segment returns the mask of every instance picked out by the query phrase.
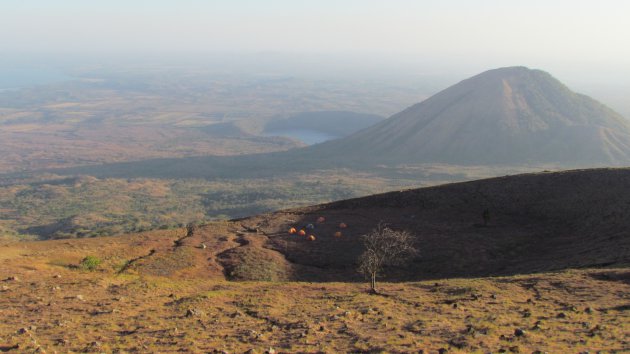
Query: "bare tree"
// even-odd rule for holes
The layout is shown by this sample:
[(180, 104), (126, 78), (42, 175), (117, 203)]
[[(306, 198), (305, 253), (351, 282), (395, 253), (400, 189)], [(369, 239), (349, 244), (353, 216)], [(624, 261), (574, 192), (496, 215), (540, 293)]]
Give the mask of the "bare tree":
[(378, 274), (385, 266), (392, 265), (401, 265), (408, 261), (417, 251), (413, 243), (413, 237), (408, 231), (395, 231), (391, 229), (385, 224), (380, 223), (372, 231), (367, 234), (362, 236), (365, 250), (359, 259), (359, 271), (369, 279), (372, 293), (377, 293), (376, 286), (376, 279)]

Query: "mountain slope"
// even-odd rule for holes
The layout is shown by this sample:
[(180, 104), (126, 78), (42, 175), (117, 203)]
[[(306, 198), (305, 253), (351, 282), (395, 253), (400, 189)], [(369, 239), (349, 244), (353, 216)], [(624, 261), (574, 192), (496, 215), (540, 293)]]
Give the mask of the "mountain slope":
[[(381, 221), (398, 230), (406, 230), (413, 234), (420, 252), (418, 257), (406, 267), (389, 270), (390, 279), (417, 280), (452, 277), (511, 275), (576, 268), (612, 266), (630, 266), (630, 169), (592, 169), (550, 173), (526, 174), (387, 193), (308, 207), (285, 210), (226, 222), (219, 222), (202, 227), (189, 237), (153, 249), (148, 257), (134, 263), (131, 269), (141, 273), (164, 275), (186, 274), (203, 278), (226, 277), (230, 279), (255, 280), (345, 281), (361, 279), (356, 271), (356, 261), (362, 250), (361, 235), (367, 233)], [(287, 232), (292, 227), (305, 230), (316, 237), (314, 241)], [(485, 227), (482, 215), (487, 208), (491, 221)], [(346, 223), (348, 228), (339, 228), (340, 223)], [(334, 235), (337, 231), (343, 232), (340, 238)], [(309, 231), (308, 223), (316, 227)], [(208, 249), (198, 248), (204, 243)], [(325, 222), (317, 221), (324, 216)]]
[(339, 158), (401, 162), (440, 162), (458, 164), (495, 164), (558, 163), (568, 166), (622, 165), (630, 162), (630, 126), (624, 118), (602, 104), (586, 96), (573, 92), (546, 72), (519, 67), (510, 67), (488, 71), (461, 82), (395, 115), (383, 122), (341, 140), (325, 143), (310, 149), (309, 156), (340, 155)]
[[(407, 266), (388, 269), (386, 273), (391, 280), (422, 280), (455, 277), (476, 277), (535, 273), (579, 268), (630, 267), (630, 168), (622, 169), (598, 169), (517, 175), (388, 193), (307, 207), (284, 210), (235, 220), (210, 223), (189, 233), (182, 231), (157, 231), (136, 235), (142, 242), (133, 242), (123, 251), (113, 249), (111, 268), (123, 263), (121, 271), (149, 275), (211, 279), (326, 281), (354, 281), (362, 279), (356, 272), (357, 260), (362, 251), (361, 236), (383, 221), (396, 230), (408, 230), (413, 236), (420, 254)], [(62, 257), (57, 248), (69, 247), (68, 252), (78, 252), (74, 246), (92, 242), (87, 240), (58, 240), (32, 243), (50, 250), (51, 257)], [(122, 244), (127, 237), (114, 238), (92, 238), (99, 243)], [(307, 230), (316, 240), (288, 233), (291, 227)], [(486, 226), (481, 215), (489, 210), (490, 220)], [(98, 254), (105, 257), (105, 250)], [(340, 223), (348, 226), (340, 229)]]
[[(502, 275), (610, 265), (625, 266), (630, 265), (630, 238), (627, 231), (630, 227), (630, 169), (593, 169), (550, 173), (528, 174), (504, 177), (389, 193), (257, 216), (238, 221), (248, 229), (259, 229), (267, 240), (266, 247), (280, 252), (295, 265), (313, 267), (305, 272), (297, 268), (295, 279), (313, 279), (346, 280), (355, 276), (356, 260), (361, 251), (360, 236), (368, 232), (381, 220), (395, 229), (407, 230), (416, 236), (420, 257), (407, 267), (395, 271), (404, 279)], [(311, 232), (318, 238), (313, 243), (285, 232), (291, 227), (301, 228), (312, 222), (317, 227)], [(490, 213), (490, 221), (487, 227), (483, 225), (482, 213), (487, 209)], [(325, 223), (317, 224), (316, 219), (321, 216), (327, 218)], [(340, 230), (337, 226), (343, 221), (350, 227)], [(344, 237), (338, 238), (333, 236), (336, 231), (342, 231)]]

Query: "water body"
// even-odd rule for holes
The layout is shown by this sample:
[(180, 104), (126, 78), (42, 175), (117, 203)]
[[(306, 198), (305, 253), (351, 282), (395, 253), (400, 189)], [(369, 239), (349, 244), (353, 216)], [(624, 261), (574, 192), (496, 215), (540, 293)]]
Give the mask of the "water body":
[(265, 132), (265, 136), (280, 136), (289, 138), (301, 141), (308, 145), (312, 145), (339, 138), (339, 136), (329, 134), (314, 130), (302, 129), (283, 129), (279, 130), (273, 130)]

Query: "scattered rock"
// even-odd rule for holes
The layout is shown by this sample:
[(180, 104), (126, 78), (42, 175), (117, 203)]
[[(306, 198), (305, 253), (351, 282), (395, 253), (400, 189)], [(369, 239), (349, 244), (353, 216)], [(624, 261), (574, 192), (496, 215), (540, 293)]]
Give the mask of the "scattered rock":
[(444, 354), (448, 353), (448, 350), (444, 348), (440, 348), (439, 350), (438, 348), (438, 353), (440, 354)]
[(188, 317), (198, 317), (203, 315), (204, 314), (203, 311), (202, 311), (198, 309), (188, 309), (185, 316)]
[(561, 312), (562, 313), (558, 313), (556, 317), (559, 318), (565, 318), (567, 317), (565, 313)]
[(20, 334), (25, 334), (29, 332), (30, 331), (26, 328), (21, 328), (17, 330), (17, 333)]
[(61, 275), (57, 274), (56, 274), (52, 277), (54, 278), (58, 278), (56, 279), (61, 278)]
[(0, 291), (5, 292), (9, 290), (10, 288), (7, 286), (4, 285), (0, 287)]
[(274, 348), (272, 347), (268, 348), (265, 352), (265, 354), (275, 354), (276, 352)]
[(78, 300), (83, 301), (84, 301), (84, 297), (83, 296), (79, 294), (78, 296), (77, 294), (75, 298)]
[(449, 341), (449, 344), (454, 347), (458, 349), (463, 349), (467, 347), (468, 345), (468, 343), (465, 338), (461, 337), (460, 338), (456, 338)]
[(584, 312), (588, 314), (591, 314), (595, 311), (590, 307), (586, 307), (584, 311)]
[(520, 353), (521, 351), (519, 346), (511, 346), (509, 349), (510, 352), (515, 353)]
[(87, 346), (86, 350), (89, 351), (94, 351), (99, 349), (103, 346), (102, 345), (101, 343), (97, 341), (93, 341)]
[(518, 328), (514, 330), (514, 335), (518, 337), (523, 336), (527, 335), (526, 334), (526, 331), (522, 329)]
[(594, 326), (589, 332), (589, 335), (592, 337), (602, 332), (605, 328), (599, 325)]
[(16, 276), (9, 276), (9, 277), (4, 280), (6, 281), (19, 281), (19, 278)]
[(0, 351), (8, 352), (9, 351), (20, 349), (20, 345), (18, 344), (13, 345), (1, 346), (0, 347)]
[(493, 299), (497, 299), (497, 295), (496, 294), (492, 294), (490, 297)]

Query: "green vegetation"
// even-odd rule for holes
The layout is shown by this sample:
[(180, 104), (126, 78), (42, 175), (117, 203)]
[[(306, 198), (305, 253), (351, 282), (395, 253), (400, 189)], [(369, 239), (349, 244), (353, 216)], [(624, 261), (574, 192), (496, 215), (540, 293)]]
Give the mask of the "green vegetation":
[(87, 176), (75, 177), (49, 176), (0, 187), (0, 232), (10, 235), (25, 237), (29, 235), (45, 239), (93, 237), (159, 229), (169, 229), (195, 222), (202, 222), (240, 217), (286, 208), (309, 205), (381, 192), (399, 187), (399, 182), (414, 187), (414, 180), (392, 181), (342, 172), (325, 171), (318, 174), (302, 175), (289, 175), (284, 178), (266, 179), (218, 180), (188, 179), (102, 179)]
[(80, 263), (79, 268), (84, 269), (82, 270), (92, 271), (96, 270), (98, 267), (102, 262), (102, 260), (97, 257), (89, 255), (82, 259)]
[[(87, 175), (65, 176), (48, 174), (17, 176), (0, 176), (0, 233), (13, 237), (60, 238), (76, 238), (102, 236), (159, 229), (182, 227), (192, 222), (203, 223), (210, 221), (242, 217), (287, 208), (311, 205), (394, 190), (441, 184), (458, 180), (477, 179), (500, 174), (530, 172), (534, 168), (470, 167), (442, 165), (417, 165), (396, 167), (379, 167), (368, 171), (341, 169), (320, 170), (310, 169), (308, 173), (293, 172), (280, 174), (245, 177), (248, 171), (238, 170), (230, 172), (228, 165), (214, 177), (209, 179), (168, 177), (162, 168), (151, 169), (147, 174), (152, 178), (97, 178)], [(198, 168), (204, 170), (191, 175), (203, 176), (211, 168), (192, 161), (179, 169), (189, 171)]]

